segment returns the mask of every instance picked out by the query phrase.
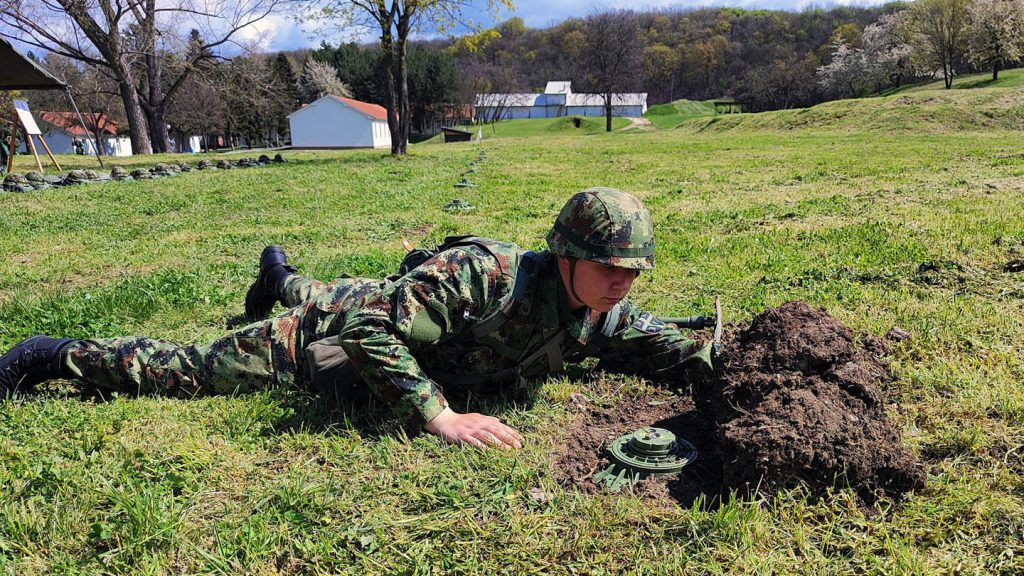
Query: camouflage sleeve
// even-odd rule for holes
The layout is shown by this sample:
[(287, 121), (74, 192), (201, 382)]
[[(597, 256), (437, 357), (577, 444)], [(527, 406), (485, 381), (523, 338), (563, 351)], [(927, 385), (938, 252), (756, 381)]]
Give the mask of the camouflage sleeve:
[(613, 372), (635, 374), (665, 384), (676, 383), (681, 384), (709, 376), (713, 370), (710, 343), (703, 346), (697, 341), (688, 337), (672, 325), (666, 325), (649, 312), (643, 311), (623, 300), (620, 319), (611, 335), (601, 349), (599, 368)]
[(495, 258), (472, 245), (443, 251), (386, 287), (380, 295), (370, 300), (346, 322), (339, 335), (340, 344), (363, 379), (378, 398), (390, 404), (402, 415), (428, 422), (443, 411), (447, 404), (439, 388), (423, 371), (414, 356), (440, 341), (464, 331), (471, 321), (486, 314), (509, 287), (509, 278), (502, 273)]

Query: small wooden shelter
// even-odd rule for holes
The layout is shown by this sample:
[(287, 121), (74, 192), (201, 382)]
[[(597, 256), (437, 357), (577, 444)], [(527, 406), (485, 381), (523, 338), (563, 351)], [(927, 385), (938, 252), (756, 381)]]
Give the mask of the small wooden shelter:
[(471, 141), (473, 135), (472, 132), (452, 127), (445, 127), (442, 129), (445, 143), (458, 142), (464, 142)]

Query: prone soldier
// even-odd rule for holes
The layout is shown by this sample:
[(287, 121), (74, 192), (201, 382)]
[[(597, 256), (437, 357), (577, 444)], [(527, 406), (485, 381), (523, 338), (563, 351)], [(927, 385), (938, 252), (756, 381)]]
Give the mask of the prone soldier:
[[(398, 273), (383, 280), (340, 277), (327, 284), (299, 274), (280, 247), (268, 246), (261, 256), (258, 276), (245, 297), (245, 311), (256, 322), (205, 345), (179, 345), (144, 337), (101, 338), (85, 340), (31, 336), (0, 358), (0, 395), (33, 388), (48, 379), (79, 379), (100, 388), (132, 393), (180, 396), (241, 393), (276, 386), (302, 386), (339, 393), (359, 384), (398, 413), (449, 442), (505, 448), (520, 448), (523, 436), (491, 415), (454, 412), (444, 397), (441, 386), (498, 386), (561, 372), (565, 364), (596, 356), (602, 369), (676, 383), (713, 371), (712, 346), (703, 346), (625, 299), (640, 272), (654, 268), (654, 233), (649, 212), (635, 196), (609, 188), (591, 188), (569, 198), (547, 236), (548, 251), (523, 252), (513, 244), (477, 237), (450, 237), (435, 253), (411, 252)], [(278, 302), (287, 309), (275, 316), (266, 318)]]

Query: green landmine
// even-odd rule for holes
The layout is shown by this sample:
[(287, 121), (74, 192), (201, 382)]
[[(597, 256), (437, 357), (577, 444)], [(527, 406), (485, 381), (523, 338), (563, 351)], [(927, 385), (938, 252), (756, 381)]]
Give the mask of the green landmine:
[(643, 479), (653, 476), (677, 475), (683, 468), (697, 459), (697, 448), (687, 440), (678, 438), (671, 432), (663, 428), (646, 427), (616, 439), (608, 447), (609, 456), (612, 462), (608, 467), (596, 474), (593, 479), (596, 484), (613, 493), (619, 492), (625, 487), (633, 487)]
[(443, 210), (448, 213), (463, 212), (468, 212), (476, 209), (475, 205), (464, 200), (456, 198), (444, 206)]
[(465, 178), (463, 178), (453, 186), (456, 188), (475, 188), (476, 185)]

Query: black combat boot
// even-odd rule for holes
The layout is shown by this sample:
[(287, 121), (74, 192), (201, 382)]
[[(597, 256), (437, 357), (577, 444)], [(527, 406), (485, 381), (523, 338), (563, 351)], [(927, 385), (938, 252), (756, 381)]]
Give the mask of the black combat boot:
[(76, 340), (70, 339), (56, 339), (38, 335), (25, 339), (0, 358), (0, 398), (19, 391), (31, 391), (38, 384), (47, 380), (73, 377), (63, 365), (60, 352)]
[(287, 265), (287, 260), (283, 247), (272, 245), (266, 247), (261, 254), (259, 272), (257, 279), (250, 287), (245, 298), (245, 312), (247, 317), (254, 320), (266, 317), (271, 311), (276, 303), (281, 301), (281, 289), (283, 281), (287, 276), (298, 271), (293, 267)]

